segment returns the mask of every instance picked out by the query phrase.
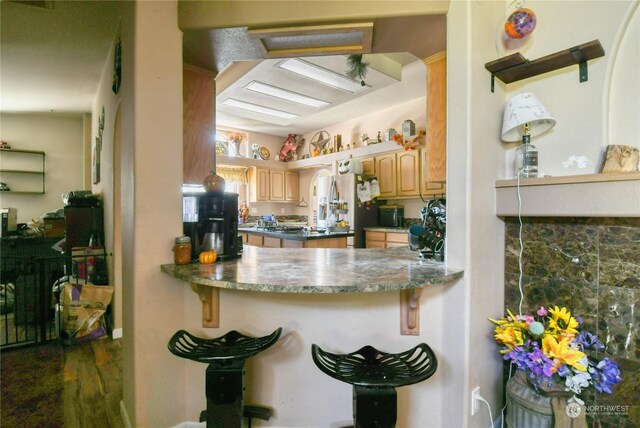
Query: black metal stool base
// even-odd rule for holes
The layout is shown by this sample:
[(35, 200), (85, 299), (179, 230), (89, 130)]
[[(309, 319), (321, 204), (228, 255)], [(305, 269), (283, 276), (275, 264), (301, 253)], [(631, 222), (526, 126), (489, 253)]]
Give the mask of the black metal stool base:
[[(260, 406), (250, 405), (245, 405), (243, 411), (243, 417), (247, 418), (247, 428), (252, 428), (252, 419), (256, 418), (263, 420), (268, 421), (272, 415), (272, 409)], [(207, 422), (207, 410), (203, 410), (200, 414), (199, 422)]]
[(268, 421), (272, 412), (268, 408), (256, 406), (244, 406), (243, 398), (245, 374), (244, 365), (246, 359), (270, 347), (278, 340), (282, 329), (278, 328), (271, 335), (258, 338), (254, 338), (242, 335), (236, 331), (232, 331), (216, 339), (204, 339), (194, 336), (183, 330), (176, 333), (169, 342), (168, 347), (171, 352), (180, 357), (208, 363), (205, 380), (205, 390), (207, 402), (207, 410), (202, 412), (200, 416), (200, 422), (206, 421), (207, 428), (242, 428), (242, 417), (249, 417), (249, 428), (251, 424), (251, 419), (257, 417)]
[(355, 428), (368, 428), (372, 427), (379, 428), (394, 428), (396, 424), (397, 414), (397, 394), (395, 388), (391, 387), (379, 388), (373, 388), (353, 386), (353, 416), (355, 424)]
[(312, 345), (312, 357), (317, 367), (326, 374), (336, 379), (353, 385), (353, 416), (355, 428), (395, 428), (397, 416), (397, 398), (396, 387), (414, 384), (427, 379), (433, 375), (437, 368), (437, 360), (435, 355), (428, 345), (422, 343), (407, 351), (396, 354), (382, 352), (370, 346), (366, 346), (350, 354), (334, 354), (324, 351), (316, 345)]

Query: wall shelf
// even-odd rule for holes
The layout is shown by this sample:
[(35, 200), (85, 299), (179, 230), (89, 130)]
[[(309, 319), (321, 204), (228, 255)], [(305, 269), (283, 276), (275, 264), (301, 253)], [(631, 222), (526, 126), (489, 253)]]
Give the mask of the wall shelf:
[(530, 61), (523, 57), (519, 52), (487, 63), (485, 64), (485, 68), (491, 72), (491, 89), (493, 93), (494, 77), (496, 77), (507, 84), (577, 64), (579, 65), (579, 72), (580, 82), (588, 81), (587, 65), (587, 61), (593, 59), (604, 56), (605, 52), (598, 39), (561, 51)]
[(6, 168), (0, 168), (0, 181), (6, 182), (12, 190), (8, 191), (3, 191), (3, 193), (22, 194), (45, 194), (45, 153), (41, 151), (24, 150), (16, 149), (1, 149), (0, 152), (1, 165)]
[[(521, 215), (531, 217), (640, 217), (640, 172), (629, 172), (627, 173), (604, 173), (555, 177), (528, 178), (520, 180)], [(502, 217), (518, 215), (518, 180), (514, 179), (496, 181), (496, 214)]]

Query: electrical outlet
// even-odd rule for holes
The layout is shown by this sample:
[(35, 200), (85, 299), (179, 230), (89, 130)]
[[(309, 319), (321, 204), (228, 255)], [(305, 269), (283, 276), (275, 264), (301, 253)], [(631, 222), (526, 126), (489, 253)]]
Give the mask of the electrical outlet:
[(258, 213), (257, 212), (257, 208), (253, 207), (251, 209), (251, 213), (254, 214)]
[(284, 214), (285, 212), (285, 208), (281, 208), (280, 212)]
[(471, 415), (475, 415), (478, 412), (480, 400), (479, 401), (480, 393), (480, 387), (478, 386), (471, 391)]

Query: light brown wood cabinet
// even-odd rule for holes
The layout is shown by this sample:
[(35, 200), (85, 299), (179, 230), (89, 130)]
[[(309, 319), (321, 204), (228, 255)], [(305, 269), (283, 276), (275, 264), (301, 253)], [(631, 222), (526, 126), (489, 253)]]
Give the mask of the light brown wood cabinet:
[(251, 167), (248, 172), (249, 190), (249, 202), (297, 202), (299, 199), (299, 174), (295, 171), (290, 171), (257, 167)]
[(380, 199), (401, 197), (406, 198), (411, 198), (419, 196), (420, 174), (420, 155), (418, 150), (409, 150), (375, 157), (375, 166), (377, 173), (378, 182), (380, 187)]
[(249, 198), (250, 202), (260, 202), (269, 201), (270, 195), (270, 170), (266, 168), (251, 167), (248, 172), (249, 192)]
[(298, 172), (294, 171), (288, 171), (288, 169), (285, 173), (285, 201), (297, 203), (300, 199), (299, 190), (299, 176)]
[(270, 191), (269, 200), (272, 201), (281, 202), (285, 200), (285, 170), (270, 170), (269, 175)]
[(426, 136), (428, 156), (429, 161), (427, 167), (424, 171), (423, 181), (431, 183), (446, 183), (446, 85), (447, 84), (446, 75), (447, 68), (446, 61), (446, 52), (442, 51), (424, 60), (427, 70), (427, 123)]
[(396, 153), (391, 153), (389, 154), (375, 157), (375, 169), (377, 173), (376, 175), (380, 189), (380, 199), (382, 199), (396, 196)]
[(214, 166), (215, 145), (211, 141), (211, 135), (215, 135), (215, 102), (214, 98), (215, 90), (215, 76), (212, 72), (187, 65), (185, 65), (183, 71), (183, 182), (191, 184), (202, 184)]
[(365, 231), (366, 241), (366, 248), (387, 248), (407, 246), (408, 244), (408, 234), (404, 232), (395, 232), (373, 231)]
[(369, 158), (360, 159), (363, 167), (363, 175), (368, 176), (375, 176), (376, 174), (375, 164), (375, 160), (374, 156)]
[(428, 176), (429, 160), (428, 150), (422, 148), (421, 153), (421, 178), (420, 180), (421, 192), (423, 196), (431, 196), (444, 195), (446, 192), (446, 183), (434, 182), (429, 181), (425, 178)]
[(403, 151), (396, 154), (397, 174), (396, 196), (401, 197), (414, 197), (419, 196), (420, 176), (420, 152), (417, 150), (411, 150), (409, 151)]
[(283, 239), (269, 236), (266, 236), (250, 233), (248, 235), (248, 245), (258, 246), (259, 247), (282, 248), (347, 248), (347, 237), (337, 237), (320, 239), (306, 240)]

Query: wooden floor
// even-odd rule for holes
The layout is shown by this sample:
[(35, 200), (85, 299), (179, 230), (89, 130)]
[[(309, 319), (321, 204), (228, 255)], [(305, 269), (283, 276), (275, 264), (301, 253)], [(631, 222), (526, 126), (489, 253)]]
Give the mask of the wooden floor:
[(108, 427), (117, 428), (124, 427), (120, 415), (120, 402), (122, 398), (122, 375), (121, 340), (113, 340), (109, 338), (93, 341), (80, 345), (64, 346), (64, 375), (64, 394), (63, 401), (65, 428), (97, 428)]

